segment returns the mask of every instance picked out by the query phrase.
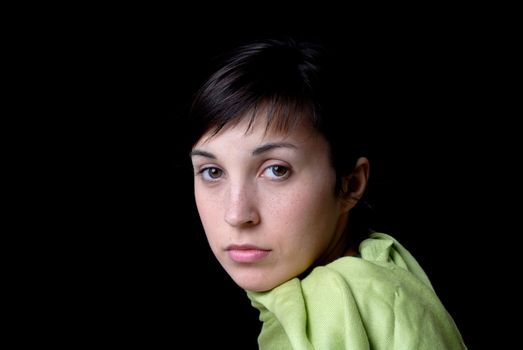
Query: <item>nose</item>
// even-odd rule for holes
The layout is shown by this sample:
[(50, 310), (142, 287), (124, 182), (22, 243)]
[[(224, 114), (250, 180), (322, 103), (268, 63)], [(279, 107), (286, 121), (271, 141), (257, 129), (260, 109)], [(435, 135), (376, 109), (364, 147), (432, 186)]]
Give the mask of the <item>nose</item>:
[(247, 227), (257, 225), (260, 221), (260, 216), (258, 211), (256, 191), (245, 186), (238, 186), (229, 188), (228, 202), (226, 204), (224, 220), (230, 225), (234, 227)]

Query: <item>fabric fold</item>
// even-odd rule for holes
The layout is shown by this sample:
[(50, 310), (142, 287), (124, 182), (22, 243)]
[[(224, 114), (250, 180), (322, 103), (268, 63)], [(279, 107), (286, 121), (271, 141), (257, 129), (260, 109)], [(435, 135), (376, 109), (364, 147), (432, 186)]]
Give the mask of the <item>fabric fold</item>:
[(381, 233), (374, 233), (360, 245), (360, 257), (343, 257), (325, 266), (318, 267), (302, 280), (295, 278), (267, 292), (246, 292), (253, 306), (260, 311), (260, 320), (264, 323), (258, 340), (260, 349), (290, 349), (299, 350), (322, 349), (388, 349), (466, 349), (456, 325), (436, 295), (428, 278), (413, 256), (391, 236)]

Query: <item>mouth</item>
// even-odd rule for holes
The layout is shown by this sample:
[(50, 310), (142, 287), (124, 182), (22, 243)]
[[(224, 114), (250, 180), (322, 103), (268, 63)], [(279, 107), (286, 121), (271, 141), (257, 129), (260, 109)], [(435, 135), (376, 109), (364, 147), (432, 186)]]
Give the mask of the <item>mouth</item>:
[(226, 248), (226, 250), (231, 260), (238, 263), (252, 263), (257, 262), (265, 258), (272, 251), (270, 250), (261, 248), (256, 246), (250, 245), (231, 245)]

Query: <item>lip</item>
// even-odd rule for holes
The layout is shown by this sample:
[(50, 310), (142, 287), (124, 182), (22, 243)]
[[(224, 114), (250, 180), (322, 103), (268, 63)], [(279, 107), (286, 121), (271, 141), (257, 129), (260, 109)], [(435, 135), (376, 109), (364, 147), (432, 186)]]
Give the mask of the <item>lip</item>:
[(251, 263), (259, 261), (266, 257), (270, 252), (272, 250), (265, 249), (252, 245), (231, 245), (226, 248), (226, 250), (230, 258), (230, 259), (238, 263)]

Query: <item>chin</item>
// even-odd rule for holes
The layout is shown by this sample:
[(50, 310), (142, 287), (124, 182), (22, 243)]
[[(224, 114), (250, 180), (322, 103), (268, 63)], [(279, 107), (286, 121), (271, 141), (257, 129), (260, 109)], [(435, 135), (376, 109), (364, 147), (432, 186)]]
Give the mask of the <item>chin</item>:
[(259, 292), (263, 292), (268, 291), (284, 283), (293, 277), (281, 280), (281, 278), (277, 279), (272, 278), (268, 280), (264, 274), (258, 274), (251, 271), (250, 272), (245, 271), (245, 273), (233, 275), (230, 275), (235, 283), (240, 287), (246, 291)]
[(283, 273), (283, 271), (276, 269), (268, 269), (257, 267), (245, 267), (238, 268), (227, 266), (226, 271), (235, 283), (241, 288), (247, 291), (258, 292), (263, 292), (268, 291), (296, 277), (296, 274), (292, 272)]
[(264, 292), (274, 288), (278, 285), (282, 283), (277, 280), (272, 279), (268, 279), (262, 274), (257, 273), (254, 271), (242, 271), (242, 273), (230, 274), (231, 277), (236, 284), (241, 288), (248, 291), (259, 292)]
[(255, 282), (251, 281), (247, 282), (234, 279), (235, 282), (238, 286), (247, 291), (258, 292), (264, 292), (269, 290), (275, 287), (277, 285), (265, 282)]

